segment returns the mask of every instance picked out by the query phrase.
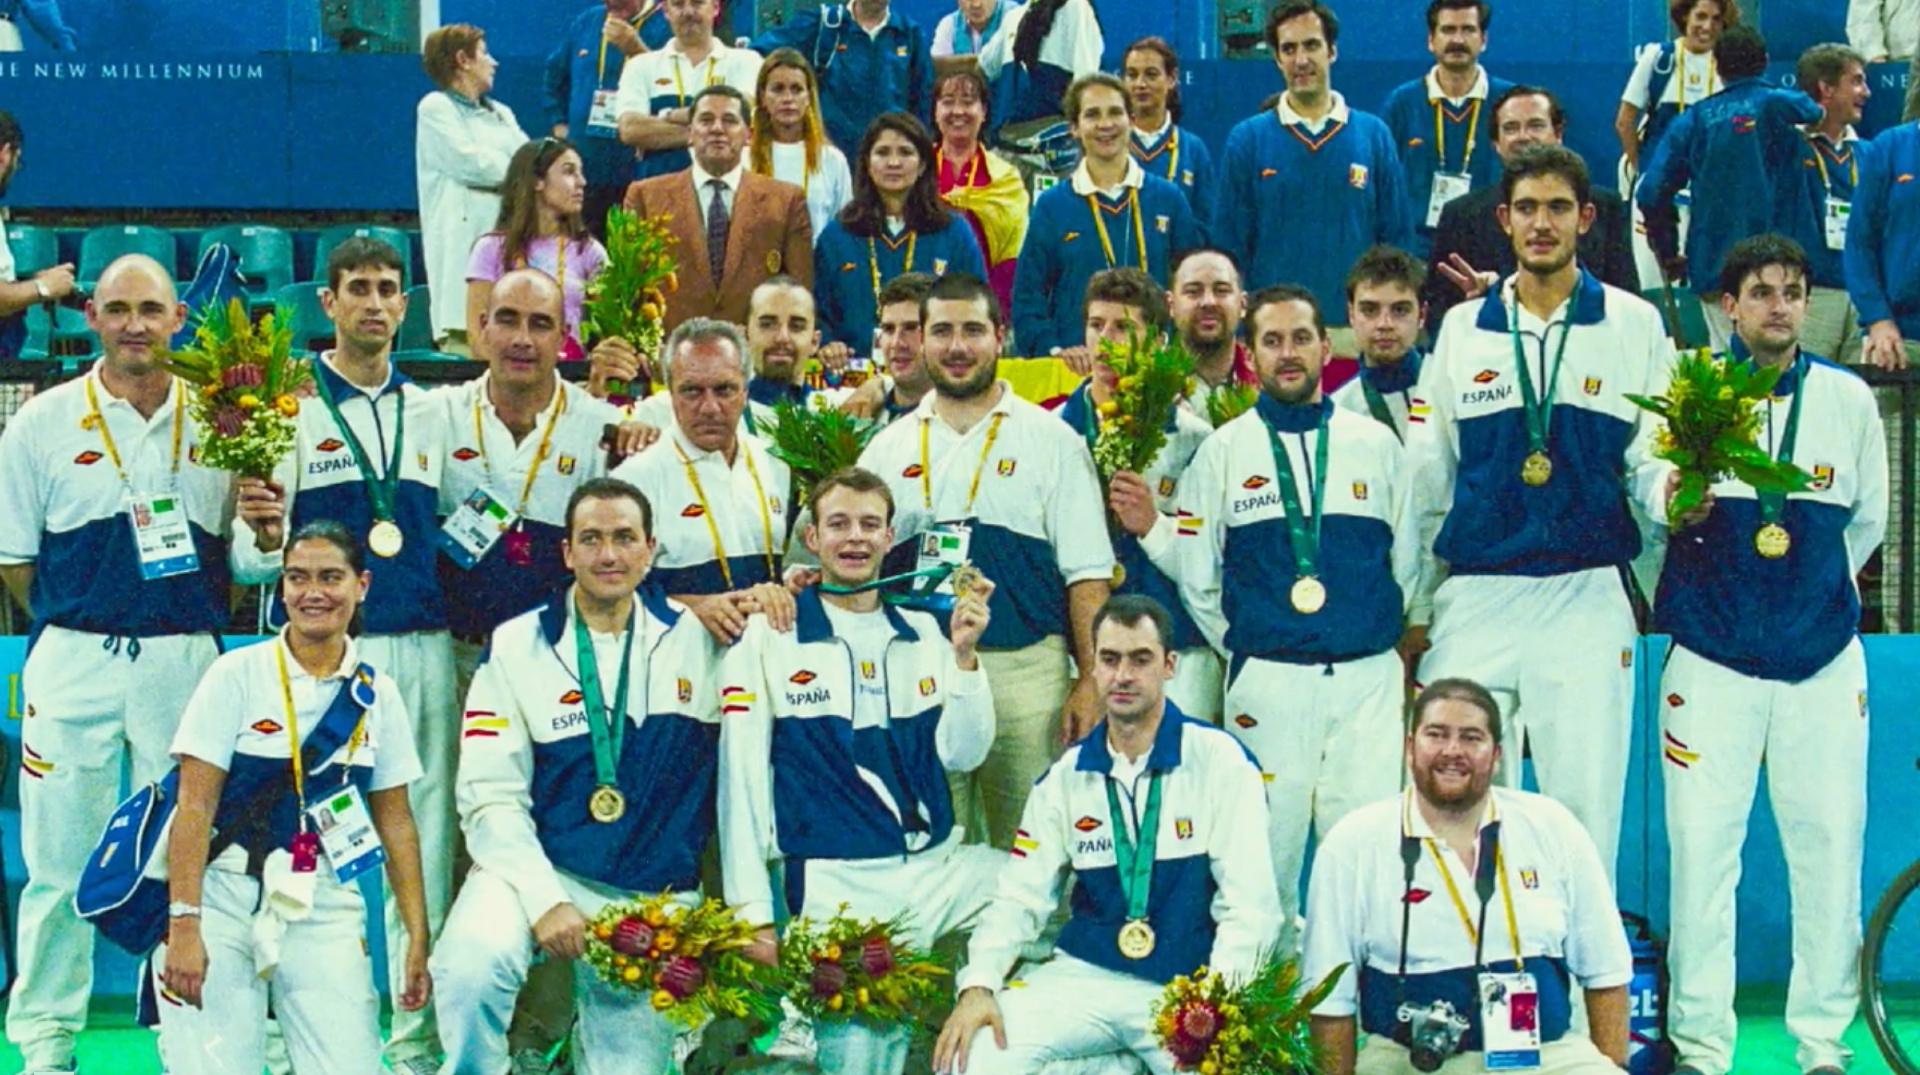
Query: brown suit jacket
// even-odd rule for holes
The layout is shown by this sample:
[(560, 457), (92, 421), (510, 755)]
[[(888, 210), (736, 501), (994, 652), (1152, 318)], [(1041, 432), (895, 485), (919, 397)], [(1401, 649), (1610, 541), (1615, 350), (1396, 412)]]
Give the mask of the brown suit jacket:
[(717, 287), (711, 276), (704, 221), (689, 169), (632, 183), (625, 194), (624, 208), (641, 215), (667, 214), (669, 230), (678, 238), (678, 289), (667, 297), (665, 332), (691, 317), (702, 316), (745, 324), (752, 290), (776, 274), (788, 274), (810, 289), (814, 279), (812, 236), (803, 188), (745, 171), (732, 205), (725, 266)]

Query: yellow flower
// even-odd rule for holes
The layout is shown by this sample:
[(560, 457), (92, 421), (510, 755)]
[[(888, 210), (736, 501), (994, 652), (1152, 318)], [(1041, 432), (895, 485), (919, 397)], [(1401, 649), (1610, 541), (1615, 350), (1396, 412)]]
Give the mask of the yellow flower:
[(673, 995), (669, 992), (663, 989), (655, 991), (651, 996), (650, 1003), (655, 1011), (664, 1011), (673, 1006), (675, 1002)]
[(651, 302), (646, 302), (641, 305), (640, 310), (642, 317), (651, 320), (656, 320), (660, 317), (662, 312), (660, 307)]
[(870, 990), (864, 986), (858, 989), (856, 996), (859, 1006), (867, 1006), (871, 1000)]
[(839, 961), (842, 957), (842, 950), (840, 946), (836, 944), (830, 944), (827, 949), (827, 959), (831, 961)]
[(643, 916), (645, 921), (651, 926), (656, 927), (663, 926), (666, 920), (664, 913), (657, 906), (646, 910)]
[(828, 1000), (828, 1007), (833, 1011), (837, 1012), (843, 1009), (844, 1003), (844, 994), (836, 994)]
[(1108, 399), (1108, 401), (1098, 404), (1097, 409), (1098, 413), (1104, 417), (1110, 417), (1118, 413), (1120, 409), (1120, 405), (1117, 400)]
[(201, 393), (205, 399), (210, 399), (217, 398), (221, 391), (221, 386), (214, 384), (208, 384), (201, 389)]
[(654, 946), (662, 952), (672, 952), (678, 943), (678, 937), (670, 930), (664, 930), (657, 935)]
[(239, 407), (244, 410), (251, 411), (257, 409), (261, 404), (260, 399), (255, 395), (248, 393), (240, 396), (236, 402)]
[(275, 399), (274, 406), (283, 416), (290, 418), (297, 416), (299, 412), (299, 403), (292, 395), (282, 394)]
[(1717, 392), (1717, 398), (1721, 400), (1731, 400), (1734, 394), (1731, 385), (1722, 385)]
[(622, 980), (629, 983), (633, 983), (640, 980), (642, 972), (640, 967), (630, 965), (621, 970), (621, 976)]

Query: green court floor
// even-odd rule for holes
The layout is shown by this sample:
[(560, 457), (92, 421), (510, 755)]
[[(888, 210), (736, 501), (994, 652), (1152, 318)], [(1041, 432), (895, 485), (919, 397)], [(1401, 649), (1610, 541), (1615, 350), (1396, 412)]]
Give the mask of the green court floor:
[[(1785, 1031), (1781, 1014), (1784, 1001), (1784, 989), (1743, 989), (1737, 1003), (1741, 1026), (1734, 1069), (1741, 1075), (1799, 1075), (1794, 1062), (1795, 1044)], [(82, 1037), (79, 1048), (81, 1075), (156, 1075), (160, 1070), (151, 1032), (132, 1025), (126, 1004), (103, 1002), (96, 1006), (94, 1026)], [(1846, 1037), (1856, 1054), (1850, 1071), (1856, 1075), (1884, 1075), (1891, 1070), (1877, 1053), (1865, 1023), (1857, 1021)], [(21, 1061), (13, 1047), (0, 1042), (0, 1075), (12, 1075), (20, 1070)]]

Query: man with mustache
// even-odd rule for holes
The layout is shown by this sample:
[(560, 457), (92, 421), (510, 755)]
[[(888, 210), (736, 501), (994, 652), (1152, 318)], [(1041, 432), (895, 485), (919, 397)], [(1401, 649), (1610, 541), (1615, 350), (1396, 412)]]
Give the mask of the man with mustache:
[(1381, 117), (1391, 129), (1405, 175), (1408, 203), (1415, 217), (1413, 252), (1425, 257), (1444, 207), (1454, 199), (1494, 181), (1499, 169), (1492, 145), (1493, 125), (1492, 106), (1513, 84), (1490, 75), (1479, 62), (1490, 29), (1491, 9), (1486, 0), (1430, 0), (1426, 11), (1428, 48), (1437, 62), (1429, 72), (1392, 90), (1382, 107)]
[(1265, 763), (1270, 810), (1269, 843), (1282, 914), (1282, 951), (1292, 951), (1294, 914), (1310, 824), (1322, 835), (1348, 811), (1393, 792), (1398, 781), (1392, 745), (1405, 698), (1405, 671), (1396, 651), (1420, 559), (1405, 452), (1391, 430), (1322, 396), (1321, 375), (1331, 344), (1313, 293), (1297, 286), (1281, 285), (1256, 292), (1249, 301), (1248, 325), (1262, 390), (1256, 406), (1218, 429), (1199, 449), (1179, 483), (1176, 525), (1181, 596), (1208, 643), (1229, 660), (1223, 725)]
[[(1628, 985), (1634, 966), (1608, 879), (1592, 841), (1562, 805), (1540, 795), (1491, 786), (1503, 755), (1502, 713), (1490, 693), (1471, 680), (1434, 681), (1414, 701), (1403, 757), (1412, 782), (1405, 793), (1363, 806), (1334, 828), (1317, 850), (1309, 897), (1303, 979), (1313, 983), (1347, 964), (1333, 991), (1312, 1011), (1311, 1030), (1326, 1075), (1414, 1075), (1410, 1013), (1444, 1004), (1463, 1021), (1461, 1037), (1436, 1069), (1445, 1075), (1512, 1068), (1552, 1075), (1618, 1075), (1628, 1060)], [(1583, 989), (1586, 1032), (1570, 1029), (1573, 984)], [(1365, 1048), (1355, 1049), (1359, 1031), (1369, 1035)]]

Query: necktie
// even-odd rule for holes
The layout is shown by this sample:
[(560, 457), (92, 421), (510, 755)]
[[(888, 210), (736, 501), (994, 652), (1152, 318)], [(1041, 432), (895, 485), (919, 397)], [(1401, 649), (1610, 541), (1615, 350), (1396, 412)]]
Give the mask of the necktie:
[(727, 188), (721, 179), (710, 179), (708, 183), (712, 193), (706, 216), (707, 220), (707, 242), (710, 273), (715, 286), (719, 287), (726, 259), (726, 248), (730, 219), (723, 195)]

